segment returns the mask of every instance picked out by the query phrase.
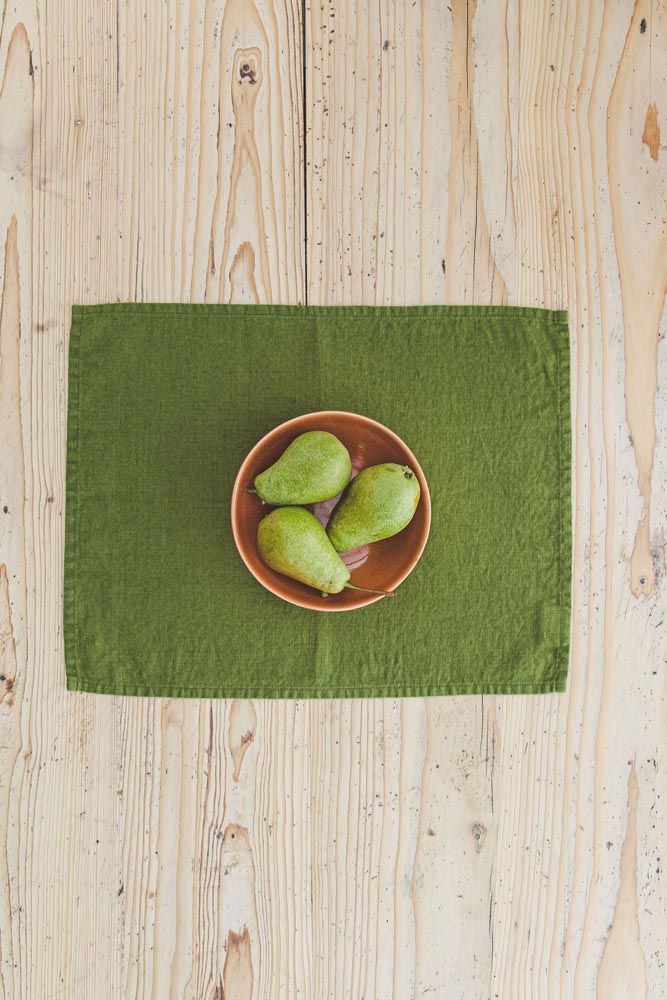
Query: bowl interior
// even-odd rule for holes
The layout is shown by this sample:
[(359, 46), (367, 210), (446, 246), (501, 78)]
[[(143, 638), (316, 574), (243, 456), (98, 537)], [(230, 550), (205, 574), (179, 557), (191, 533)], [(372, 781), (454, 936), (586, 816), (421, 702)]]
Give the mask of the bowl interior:
[[(371, 419), (355, 414), (336, 411), (326, 411), (295, 418), (269, 432), (250, 452), (238, 473), (232, 497), (232, 524), (237, 547), (249, 570), (269, 590), (286, 600), (304, 607), (326, 611), (349, 610), (362, 607), (382, 598), (348, 589), (322, 599), (319, 592), (270, 569), (260, 560), (256, 544), (258, 523), (271, 507), (246, 490), (252, 488), (256, 476), (275, 462), (295, 437), (308, 430), (323, 430), (334, 434), (346, 445), (351, 457), (354, 476), (365, 467), (385, 462), (409, 465), (418, 476), (421, 492), (420, 501), (411, 523), (397, 535), (341, 555), (350, 569), (352, 585), (379, 590), (392, 590), (402, 582), (417, 562), (426, 542), (430, 523), (430, 499), (424, 475), (414, 455), (394, 433)], [(325, 526), (339, 498), (313, 505), (309, 508)]]

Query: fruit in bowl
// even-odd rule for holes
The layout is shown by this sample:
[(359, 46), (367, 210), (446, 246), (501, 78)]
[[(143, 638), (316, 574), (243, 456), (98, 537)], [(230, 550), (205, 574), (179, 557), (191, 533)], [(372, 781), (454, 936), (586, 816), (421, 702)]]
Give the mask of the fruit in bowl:
[(333, 547), (320, 521), (309, 511), (301, 506), (279, 507), (266, 515), (259, 524), (257, 542), (259, 554), (266, 565), (280, 573), (320, 591), (322, 597), (339, 593), (346, 587), (372, 593), (383, 593), (355, 587), (349, 583), (351, 572)]
[(309, 609), (333, 611), (356, 609), (391, 594), (415, 566), (426, 544), (430, 522), (430, 499), (424, 475), (414, 455), (392, 431), (370, 418), (342, 411), (325, 411), (291, 419), (268, 433), (248, 454), (237, 475), (232, 497), (232, 526), (236, 545), (248, 569), (262, 585), (285, 600)]
[(364, 468), (353, 481), (336, 507), (327, 527), (327, 534), (337, 552), (343, 552), (396, 535), (408, 525), (414, 516), (420, 497), (419, 482), (414, 472), (407, 466), (401, 466), (395, 463), (384, 463)]
[(290, 443), (278, 460), (254, 479), (254, 490), (262, 500), (274, 506), (293, 505), (308, 505), (328, 500), (340, 494), (349, 482), (352, 470), (349, 452), (336, 436), (326, 431), (313, 430), (302, 433)]

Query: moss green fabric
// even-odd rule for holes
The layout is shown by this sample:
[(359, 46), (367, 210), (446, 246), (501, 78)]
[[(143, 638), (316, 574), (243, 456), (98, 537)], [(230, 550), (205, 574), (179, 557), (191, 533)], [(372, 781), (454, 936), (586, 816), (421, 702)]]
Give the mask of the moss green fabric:
[[(571, 453), (569, 341), (566, 313), (508, 307), (340, 307), (115, 304), (73, 308), (69, 361), (64, 624), (68, 688), (123, 695), (285, 698), (401, 696), (562, 691), (565, 687), (569, 659), (571, 563)], [(429, 483), (432, 499), (432, 534), (421, 560), (396, 597), (348, 613), (324, 614), (295, 607), (267, 592), (246, 570), (233, 543), (229, 512), (234, 476), (250, 447), (271, 428), (292, 416), (321, 409), (342, 409), (368, 415), (393, 429), (416, 452)]]

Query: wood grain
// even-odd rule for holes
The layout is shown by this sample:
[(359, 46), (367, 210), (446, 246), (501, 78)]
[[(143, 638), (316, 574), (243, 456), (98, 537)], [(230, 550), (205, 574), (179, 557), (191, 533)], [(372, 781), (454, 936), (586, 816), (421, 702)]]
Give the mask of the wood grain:
[[(667, 181), (667, 12), (662, 0), (406, 3), (187, 0), (145, 5), (68, 0), (47, 6), (28, 0), (0, 10), (0, 712), (0, 999), (184, 997), (188, 1000), (520, 998), (666, 997), (667, 664), (665, 329)], [(161, 701), (67, 694), (61, 636), (67, 334), (71, 302), (137, 300), (317, 303), (503, 302), (570, 309), (575, 521), (571, 676), (565, 695), (326, 702)]]

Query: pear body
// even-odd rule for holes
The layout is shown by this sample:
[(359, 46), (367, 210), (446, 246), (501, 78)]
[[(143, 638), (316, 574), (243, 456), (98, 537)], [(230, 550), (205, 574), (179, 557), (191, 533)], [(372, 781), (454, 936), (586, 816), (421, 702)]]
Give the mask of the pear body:
[(325, 593), (340, 593), (350, 579), (350, 573), (329, 540), (323, 526), (312, 513), (300, 507), (288, 507), (275, 509), (264, 517), (258, 526), (257, 545), (259, 555), (266, 565), (278, 572)]
[(341, 493), (349, 481), (351, 473), (351, 460), (347, 449), (335, 435), (325, 431), (308, 431), (295, 438), (275, 463), (256, 477), (254, 487), (261, 499), (268, 503), (276, 506), (310, 504), (327, 500)]
[(327, 528), (327, 534), (337, 552), (342, 552), (392, 536), (404, 529), (411, 521), (420, 499), (420, 489), (417, 477), (409, 467), (391, 463), (384, 463), (363, 469), (352, 482), (334, 511)]

